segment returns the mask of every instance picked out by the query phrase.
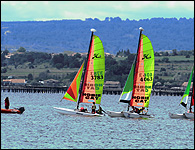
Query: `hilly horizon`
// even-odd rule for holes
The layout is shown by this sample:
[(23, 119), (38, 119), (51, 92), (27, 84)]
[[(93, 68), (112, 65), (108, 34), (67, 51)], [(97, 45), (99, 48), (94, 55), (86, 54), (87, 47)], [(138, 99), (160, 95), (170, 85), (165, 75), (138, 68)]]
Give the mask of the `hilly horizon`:
[(98, 36), (99, 36), (102, 41), (104, 48), (106, 53), (116, 54), (120, 50), (127, 50), (129, 49), (131, 53), (135, 53), (137, 49), (139, 34), (139, 27), (143, 27), (144, 29), (143, 33), (151, 40), (154, 50), (155, 51), (174, 50), (172, 49), (181, 50), (194, 50), (194, 18), (187, 19), (185, 18), (175, 19), (177, 18), (161, 18), (143, 19), (138, 21), (126, 19), (125, 21), (118, 17), (113, 18), (106, 17), (104, 21), (100, 21), (100, 20), (96, 18), (94, 19), (88, 18), (84, 21), (80, 20), (64, 20), (42, 21), (19, 21), (9, 22), (1, 21), (1, 50), (4, 50), (6, 48), (11, 52), (16, 50), (20, 47), (24, 47), (28, 51), (33, 51), (55, 53), (61, 53), (65, 51), (71, 51), (76, 52), (83, 53), (87, 52), (89, 45), (91, 32), (90, 29), (95, 28), (97, 32), (93, 33)]

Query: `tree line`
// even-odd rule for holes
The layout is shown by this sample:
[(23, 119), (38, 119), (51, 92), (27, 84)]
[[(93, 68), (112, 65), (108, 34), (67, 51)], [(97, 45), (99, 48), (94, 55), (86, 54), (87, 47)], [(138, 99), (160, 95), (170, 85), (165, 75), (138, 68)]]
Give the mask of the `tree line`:
[[(59, 54), (40, 52), (30, 52), (26, 51), (26, 49), (22, 47), (20, 47), (16, 52), (16, 53), (9, 58), (9, 59), (5, 57), (9, 52), (7, 49), (3, 51), (1, 51), (1, 70), (2, 74), (7, 72), (8, 65), (14, 65), (16, 70), (19, 65), (23, 65), (27, 62), (29, 69), (35, 69), (37, 65), (44, 64), (42, 63), (47, 63), (52, 67), (54, 67), (58, 69), (67, 68), (79, 68), (80, 66), (86, 58), (86, 56), (79, 54), (81, 53), (76, 53), (76, 54), (72, 56), (64, 53), (57, 53)], [(113, 58), (113, 55), (107, 55), (105, 56), (106, 72), (105, 77), (105, 81), (119, 81), (121, 84), (121, 86), (124, 86), (127, 77), (131, 68), (133, 62), (135, 58), (135, 54), (134, 53), (130, 53), (129, 49), (125, 50), (119, 50)], [(161, 56), (159, 57), (167, 56), (171, 56), (182, 55), (187, 57), (185, 58), (188, 58), (192, 56), (194, 56), (194, 50), (189, 51), (181, 50), (183, 51), (178, 51), (175, 49), (170, 52), (155, 52), (155, 56)], [(51, 78), (51, 76), (48, 76), (49, 72), (48, 68), (44, 68), (46, 69), (46, 71), (39, 74), (39, 78), (37, 78), (37, 81), (45, 79)], [(73, 78), (75, 73), (72, 73), (63, 78), (69, 78), (71, 81)], [(169, 62), (169, 58), (164, 58), (159, 61), (165, 62)], [(28, 74), (28, 80), (33, 80), (33, 78), (32, 74)], [(116, 60), (117, 57), (124, 57), (124, 59), (122, 60)], [(161, 68), (162, 72), (167, 70), (165, 68)], [(156, 82), (161, 79), (156, 78)]]
[(123, 20), (119, 17), (106, 17), (104, 21), (101, 21), (97, 18), (89, 18), (84, 21), (82, 20), (73, 20), (29, 21), (19, 21), (1, 22), (1, 47), (3, 48), (7, 47), (9, 49), (18, 49), (20, 45), (23, 46), (29, 50), (42, 52), (41, 51), (47, 52), (60, 53), (65, 49), (76, 52), (82, 52), (87, 49), (89, 45), (90, 31), (90, 27), (94, 27), (97, 31), (97, 36), (99, 36), (103, 43), (105, 51), (109, 53), (116, 54), (120, 48), (126, 49), (129, 48), (132, 52), (136, 52), (137, 48), (139, 33), (139, 27), (141, 26), (145, 29), (143, 33), (151, 40), (153, 47), (156, 51), (167, 49), (167, 50), (176, 48), (178, 50), (190, 50), (194, 48), (194, 18), (182, 18), (178, 19), (174, 18), (157, 18), (134, 20)]

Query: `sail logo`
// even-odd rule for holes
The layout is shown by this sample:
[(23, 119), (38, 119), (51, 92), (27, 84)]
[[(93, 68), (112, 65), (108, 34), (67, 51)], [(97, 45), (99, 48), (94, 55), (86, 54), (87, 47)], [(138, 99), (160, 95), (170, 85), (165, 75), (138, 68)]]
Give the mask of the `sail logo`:
[(149, 54), (144, 54), (144, 55), (142, 59), (142, 60), (146, 59), (150, 59), (151, 58), (151, 54), (149, 57)]
[(95, 53), (97, 54), (94, 53), (94, 58), (93, 56), (92, 59), (97, 58), (101, 58), (101, 54), (100, 56), (99, 53)]

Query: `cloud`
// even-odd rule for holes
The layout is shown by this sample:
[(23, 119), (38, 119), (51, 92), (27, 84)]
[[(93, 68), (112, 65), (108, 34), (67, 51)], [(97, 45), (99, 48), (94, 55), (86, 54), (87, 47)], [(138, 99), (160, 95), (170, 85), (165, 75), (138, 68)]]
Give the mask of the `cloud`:
[(165, 2), (165, 7), (169, 8), (170, 9), (181, 9), (192, 10), (190, 11), (194, 10), (194, 1), (169, 1)]
[(23, 5), (27, 5), (29, 3), (26, 1), (1, 1), (1, 4), (6, 5), (15, 6), (19, 7), (17, 6)]
[(103, 21), (107, 17), (119, 17), (124, 20), (128, 18), (131, 19), (144, 19), (156, 17), (178, 17), (176, 18), (183, 17), (190, 18), (194, 17), (194, 1), (1, 1), (1, 17), (3, 21), (15, 21), (34, 20), (38, 20), (45, 19), (43, 20), (60, 19), (80, 19), (85, 20), (85, 18), (97, 18)]

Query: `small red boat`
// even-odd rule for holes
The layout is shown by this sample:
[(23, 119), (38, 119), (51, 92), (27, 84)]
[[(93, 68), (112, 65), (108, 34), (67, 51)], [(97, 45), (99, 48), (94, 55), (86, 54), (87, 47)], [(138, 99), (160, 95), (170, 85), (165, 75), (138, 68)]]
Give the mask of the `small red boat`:
[(17, 114), (15, 113), (20, 114), (22, 114), (25, 110), (25, 108), (23, 107), (19, 107), (21, 108), (16, 109), (18, 108), (10, 109), (5, 109), (1, 108), (1, 113), (12, 113)]

